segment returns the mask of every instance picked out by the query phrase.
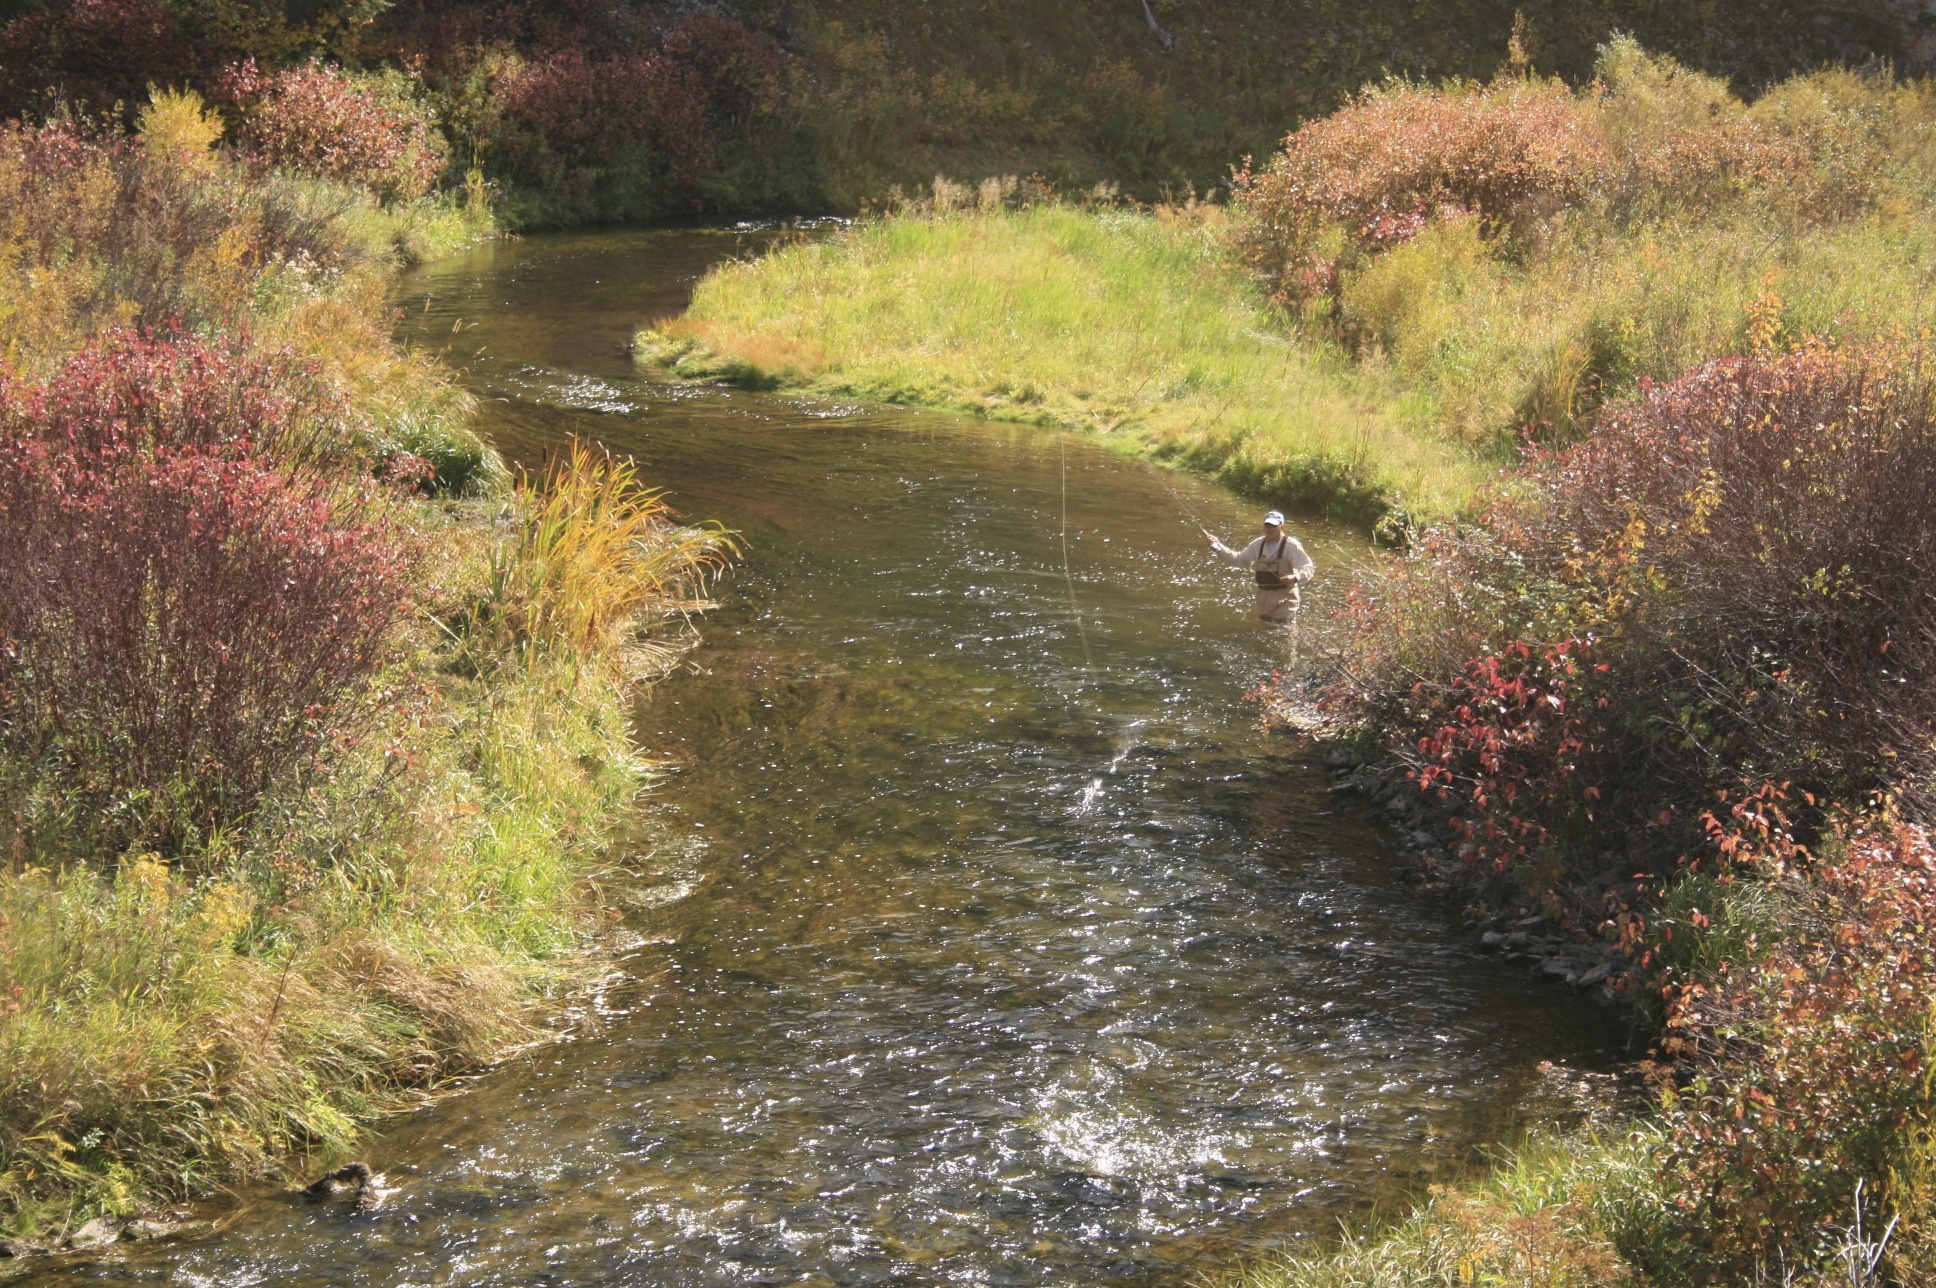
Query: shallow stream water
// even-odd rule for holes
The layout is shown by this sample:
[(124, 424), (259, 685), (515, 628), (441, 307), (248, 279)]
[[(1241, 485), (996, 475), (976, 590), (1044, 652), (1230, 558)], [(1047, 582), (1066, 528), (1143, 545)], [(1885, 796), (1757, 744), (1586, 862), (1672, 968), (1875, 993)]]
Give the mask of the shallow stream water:
[[(639, 714), (640, 743), (671, 769), (650, 811), (630, 948), (575, 1016), (574, 1037), (501, 1067), (372, 1142), (366, 1157), (401, 1188), (374, 1216), (253, 1192), (205, 1236), (46, 1269), (32, 1281), (250, 1285), (1171, 1284), (1336, 1230), (1338, 1221), (1466, 1165), (1519, 1121), (1565, 1111), (1542, 1060), (1587, 1067), (1608, 1058), (1617, 1034), (1590, 1006), (1485, 955), (1407, 888), (1390, 842), (1289, 739), (1260, 732), (1242, 694), (1282, 661), (1287, 641), (1250, 623), (1245, 578), (1209, 562), (1189, 516), (1248, 539), (1256, 507), (1068, 436), (939, 414), (640, 380), (620, 348), (639, 322), (674, 311), (706, 265), (755, 245), (731, 234), (657, 231), (532, 238), (442, 262), (405, 283), (406, 337), (459, 365), (485, 402), (484, 429), (510, 456), (532, 462), (576, 432), (635, 456), (689, 516), (722, 519), (748, 546), (686, 671), (661, 683)], [(1363, 556), (1352, 533), (1302, 526), (1322, 573)]]

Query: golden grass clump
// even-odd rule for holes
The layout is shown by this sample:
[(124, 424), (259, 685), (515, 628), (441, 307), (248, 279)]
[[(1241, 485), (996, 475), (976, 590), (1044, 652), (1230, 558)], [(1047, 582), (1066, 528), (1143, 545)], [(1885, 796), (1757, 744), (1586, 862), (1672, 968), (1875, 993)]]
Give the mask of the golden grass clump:
[(1640, 1131), (1627, 1138), (1536, 1136), (1523, 1143), (1488, 1174), (1462, 1184), (1435, 1187), (1415, 1214), (1396, 1224), (1349, 1235), (1331, 1251), (1263, 1262), (1235, 1275), (1208, 1280), (1228, 1288), (1468, 1288), (1475, 1285), (1520, 1288), (1625, 1288), (1639, 1282), (1617, 1243), (1644, 1230), (1661, 1206), (1654, 1180), (1655, 1137)]
[(732, 537), (714, 525), (678, 525), (661, 492), (645, 486), (632, 463), (575, 438), (540, 479), (520, 478), (513, 499), (512, 533), (492, 553), (487, 591), (474, 613), (474, 629), (490, 653), (526, 658), (560, 651), (598, 663), (613, 663), (636, 674), (667, 654), (642, 634), (652, 619), (704, 611), (706, 584), (736, 549)]

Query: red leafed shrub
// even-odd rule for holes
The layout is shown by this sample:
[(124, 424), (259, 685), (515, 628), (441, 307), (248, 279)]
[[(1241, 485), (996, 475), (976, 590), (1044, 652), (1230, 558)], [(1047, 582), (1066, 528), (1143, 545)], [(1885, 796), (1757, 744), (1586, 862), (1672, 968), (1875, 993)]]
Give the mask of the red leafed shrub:
[(428, 110), (388, 83), (313, 62), (265, 75), (251, 59), (229, 70), (224, 79), (224, 95), (244, 109), (241, 136), (264, 161), (308, 174), (360, 185), (387, 199), (415, 199), (433, 188), (446, 163), (446, 147)]
[(1893, 1217), (1903, 1222), (1893, 1246), (1897, 1283), (1923, 1283), (1935, 1267), (1925, 1226), (1936, 1197), (1928, 1188), (1936, 1101), (1936, 852), (1922, 828), (1872, 821), (1841, 842), (1839, 857), (1815, 870), (1805, 891), (1796, 891), (1787, 938), (1765, 959), (1736, 963), (1708, 985), (1681, 992), (1670, 1016), (1668, 1050), (1688, 1062), (1693, 1074), (1668, 1100), (1669, 1174), (1711, 1271), (1738, 1273), (1829, 1241), (1832, 1226), (1846, 1226), (1856, 1211), (1858, 1182), (1867, 1192), (1873, 1233)]
[(514, 180), (534, 187), (561, 186), (585, 200), (606, 171), (619, 166), (634, 173), (637, 181), (687, 188), (714, 164), (717, 138), (707, 112), (710, 90), (703, 77), (681, 60), (653, 52), (600, 58), (569, 48), (539, 61), (508, 62), (493, 88), (501, 110), (497, 147)]
[[(1586, 441), (1533, 463), (1517, 490), (1468, 527), (1431, 533), (1361, 586), (1346, 604), (1344, 670), (1331, 699), (1390, 735), (1394, 749), (1464, 826), (1469, 857), (1497, 869), (1541, 858), (1566, 865), (1541, 880), (1585, 882), (1606, 868), (1663, 875), (1707, 844), (1696, 822), (1713, 801), (1771, 781), (1823, 800), (1859, 801), (1888, 790), (1916, 820), (1936, 813), (1936, 519), (1936, 389), (1913, 353), (1884, 348), (1851, 353), (1821, 349), (1715, 361), (1604, 413)], [(1586, 821), (1606, 854), (1567, 841), (1586, 837)]]
[(0, 738), (17, 765), (36, 766), (66, 802), (99, 815), (115, 844), (175, 842), (198, 829), (246, 817), (263, 794), (305, 767), (328, 717), (338, 717), (371, 667), (402, 600), (400, 554), (380, 528), (338, 514), (342, 488), (319, 473), (291, 469), (260, 448), (291, 422), (287, 395), (257, 366), (181, 345), (122, 340), (84, 352), (41, 388), (10, 380), (0, 391), (0, 630)]
[(1238, 173), (1239, 245), (1250, 265), (1278, 296), (1293, 301), (1312, 284), (1314, 269), (1329, 254), (1322, 245), (1326, 232), (1338, 231), (1348, 252), (1418, 231), (1433, 216), (1471, 213), (1493, 231), (1524, 231), (1591, 193), (1608, 161), (1606, 148), (1595, 119), (1563, 84), (1514, 80), (1483, 87), (1430, 88), (1407, 86), (1370, 90), (1330, 116), (1311, 121), (1287, 137), (1282, 151), (1260, 172)]
[(1717, 730), (1711, 749), (1751, 768), (1748, 777), (1800, 782), (1833, 799), (1858, 800), (1879, 786), (1908, 791), (1919, 814), (1932, 807), (1921, 786), (1936, 773), (1936, 586), (1936, 509), (1936, 386), (1915, 354), (1886, 347), (1853, 353), (1814, 348), (1778, 356), (1718, 359), (1607, 413), (1589, 441), (1557, 459), (1523, 542), (1557, 569), (1570, 557), (1621, 565), (1601, 593), (1625, 596), (1639, 632), (1633, 642), (1679, 659), (1680, 693), (1710, 713)]
[[(490, 48), (451, 48), (463, 25), (438, 24), (443, 52), (432, 59), (450, 85), (450, 124), (484, 166), (513, 192), (514, 217), (547, 222), (638, 218), (692, 209), (734, 146), (787, 130), (778, 113), (787, 91), (790, 58), (778, 40), (732, 19), (708, 13), (690, 13), (666, 27), (664, 12), (573, 4), (542, 12), (522, 7), (507, 8)], [(398, 18), (400, 32), (418, 20)]]
[(1422, 790), (1456, 806), (1449, 822), (1474, 857), (1482, 855), (1499, 873), (1514, 868), (1540, 885), (1540, 869), (1554, 862), (1552, 847), (1561, 840), (1577, 840), (1584, 824), (1592, 824), (1601, 789), (1595, 785), (1593, 736), (1608, 699), (1596, 694), (1595, 681), (1607, 668), (1594, 662), (1592, 640), (1570, 639), (1542, 647), (1516, 641), (1500, 652), (1469, 661), (1463, 674), (1433, 697), (1427, 719), (1440, 722), (1417, 740), (1414, 777)]
[(771, 36), (750, 29), (738, 21), (700, 12), (686, 17), (664, 37), (663, 53), (688, 67), (704, 81), (712, 121), (732, 129), (776, 110), (784, 91), (788, 60), (786, 50)]
[(236, 348), (215, 348), (184, 338), (110, 332), (67, 359), (58, 378), (45, 384), (0, 383), (0, 427), (9, 437), (34, 438), (56, 450), (93, 459), (161, 450), (203, 449), (227, 455), (256, 455), (309, 464), (340, 451), (347, 408), (341, 394), (304, 369), (262, 353)]

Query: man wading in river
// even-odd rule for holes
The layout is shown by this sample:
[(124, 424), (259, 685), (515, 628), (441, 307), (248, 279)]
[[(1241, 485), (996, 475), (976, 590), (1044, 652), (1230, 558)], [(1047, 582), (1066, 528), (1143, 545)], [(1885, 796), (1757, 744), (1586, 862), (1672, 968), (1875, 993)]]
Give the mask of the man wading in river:
[(1260, 619), (1273, 624), (1289, 624), (1299, 603), (1301, 584), (1310, 580), (1315, 571), (1315, 564), (1298, 540), (1283, 532), (1284, 515), (1273, 509), (1263, 517), (1263, 534), (1241, 550), (1234, 550), (1224, 545), (1216, 535), (1200, 528), (1215, 553), (1231, 566), (1252, 568), (1257, 583), (1257, 612)]

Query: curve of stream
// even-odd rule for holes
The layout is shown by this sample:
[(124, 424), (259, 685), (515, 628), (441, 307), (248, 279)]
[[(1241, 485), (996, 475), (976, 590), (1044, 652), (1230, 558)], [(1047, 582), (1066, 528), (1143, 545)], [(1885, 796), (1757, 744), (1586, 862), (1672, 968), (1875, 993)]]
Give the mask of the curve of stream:
[[(1256, 508), (1065, 435), (938, 414), (640, 380), (619, 349), (639, 322), (674, 311), (705, 266), (752, 244), (731, 234), (653, 231), (529, 238), (440, 263), (405, 283), (406, 335), (460, 365), (485, 402), (484, 429), (511, 457), (532, 461), (576, 432), (636, 456), (687, 515), (722, 519), (750, 542), (687, 672), (664, 681), (638, 713), (640, 743), (672, 769), (648, 814), (630, 948), (575, 1018), (574, 1037), (490, 1072), (469, 1089), (397, 1124), (366, 1155), (401, 1191), (373, 1216), (249, 1193), (205, 1236), (42, 1270), (35, 1283), (589, 1285), (1176, 1283), (1336, 1229), (1339, 1218), (1468, 1163), (1515, 1122), (1564, 1108), (1539, 1062), (1594, 1064), (1612, 1051), (1611, 1023), (1572, 997), (1476, 952), (1407, 888), (1389, 844), (1286, 739), (1261, 733), (1241, 695), (1281, 659), (1284, 641), (1251, 625), (1244, 578), (1209, 562), (1184, 510), (1247, 539)], [(1305, 526), (1322, 574), (1361, 556), (1349, 532)]]

